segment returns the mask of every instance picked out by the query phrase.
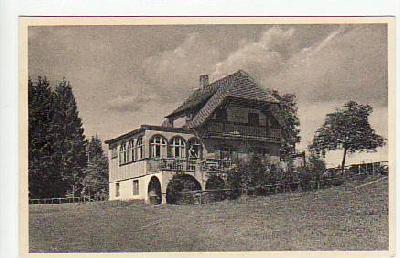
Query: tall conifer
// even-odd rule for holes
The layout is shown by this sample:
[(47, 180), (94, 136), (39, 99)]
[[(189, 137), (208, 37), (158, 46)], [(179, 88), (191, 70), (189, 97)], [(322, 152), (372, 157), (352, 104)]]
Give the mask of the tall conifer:
[(53, 157), (54, 153), (53, 136), (50, 131), (50, 126), (53, 119), (52, 92), (48, 82), (46, 78), (38, 77), (37, 81), (28, 80), (28, 128), (29, 166), (28, 164), (29, 175), (28, 179), (29, 183), (29, 192), (30, 198), (41, 198), (57, 196), (60, 194), (60, 189), (63, 185), (61, 176), (55, 168)]
[(73, 94), (69, 81), (64, 80), (55, 87), (53, 101), (54, 115), (51, 127), (51, 133), (55, 136), (53, 144), (55, 149), (54, 156), (54, 160), (63, 179), (64, 185), (63, 190), (65, 194), (75, 194), (80, 192), (83, 176), (84, 169), (86, 166), (86, 141), (84, 133), (75, 98)]
[(84, 174), (82, 193), (84, 195), (88, 195), (98, 197), (108, 197), (108, 160), (102, 149), (102, 144), (100, 138), (97, 136), (92, 137), (87, 146), (87, 150), (88, 164), (85, 170), (85, 176)]

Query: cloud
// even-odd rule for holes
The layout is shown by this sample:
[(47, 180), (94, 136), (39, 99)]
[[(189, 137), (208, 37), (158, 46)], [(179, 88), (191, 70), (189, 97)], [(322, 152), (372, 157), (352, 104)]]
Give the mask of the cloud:
[(237, 70), (242, 69), (248, 71), (254, 76), (259, 78), (267, 76), (282, 69), (288, 58), (292, 55), (295, 50), (295, 46), (294, 42), (290, 40), (293, 36), (294, 30), (293, 28), (285, 29), (278, 27), (273, 27), (263, 33), (259, 41), (242, 43), (242, 46), (236, 51), (230, 54), (226, 59), (221, 62), (217, 63), (213, 76), (216, 79), (225, 75), (232, 73)]
[[(343, 25), (333, 26), (321, 33), (315, 33), (321, 28), (309, 27), (288, 27), (276, 26), (266, 30), (258, 40), (243, 42), (237, 50), (229, 54), (227, 58), (216, 64), (213, 76), (216, 79), (242, 68), (257, 79), (263, 87), (278, 89), (282, 93), (295, 93), (298, 100), (302, 142), (298, 145), (298, 149), (306, 149), (307, 145), (311, 143), (315, 130), (322, 124), (326, 114), (341, 106), (347, 101), (352, 99), (364, 104), (369, 104), (376, 108), (370, 119), (371, 125), (377, 132), (385, 137), (387, 136), (387, 86), (387, 62), (386, 27), (382, 25)], [(388, 149), (384, 147), (377, 153), (363, 153), (349, 158), (353, 160), (361, 159), (384, 159)], [(342, 152), (332, 152), (327, 158), (328, 162), (334, 163), (341, 158)]]
[(156, 98), (156, 96), (152, 95), (146, 95), (134, 96), (130, 95), (126, 96), (120, 96), (119, 94), (119, 96), (115, 98), (108, 101), (107, 105), (108, 109), (120, 112), (136, 112), (140, 111)]
[(340, 28), (331, 34), (322, 41), (307, 49), (305, 49), (292, 57), (285, 68), (274, 75), (262, 78), (262, 82), (282, 91), (295, 92), (300, 100), (305, 103), (323, 102), (335, 100), (339, 101), (343, 101), (351, 99), (369, 104), (387, 105), (387, 58), (385, 37), (386, 33), (385, 27), (361, 26), (362, 27)]
[(143, 80), (147, 83), (148, 89), (153, 91), (153, 93), (162, 97), (163, 101), (170, 102), (182, 102), (183, 100), (192, 89), (197, 87), (199, 83), (198, 80), (200, 74), (207, 74), (211, 72), (215, 64), (220, 57), (219, 50), (208, 43), (207, 38), (201, 37), (199, 33), (190, 33), (178, 47), (160, 53), (146, 58), (143, 63)]
[(300, 102), (305, 103), (323, 102), (335, 100), (340, 101), (352, 99), (370, 104), (387, 105), (387, 75), (386, 30), (385, 25), (342, 25), (340, 26), (332, 26), (320, 33), (321, 27), (289, 27), (275, 26), (265, 31), (258, 41), (245, 41), (236, 51), (229, 54), (227, 58), (216, 64), (212, 77), (216, 79), (240, 69), (247, 71), (261, 83), (264, 87), (273, 88), (285, 93), (296, 93)]

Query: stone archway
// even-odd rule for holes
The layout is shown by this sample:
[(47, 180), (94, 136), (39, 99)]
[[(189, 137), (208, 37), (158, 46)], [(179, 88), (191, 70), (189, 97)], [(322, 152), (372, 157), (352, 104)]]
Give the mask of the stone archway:
[(194, 194), (186, 192), (198, 191), (201, 190), (201, 184), (192, 176), (188, 174), (177, 174), (172, 177), (170, 182), (168, 183), (166, 191), (166, 199), (167, 203), (172, 204), (177, 204), (190, 203), (194, 202)]
[(156, 176), (152, 176), (148, 186), (148, 195), (149, 201), (150, 203), (155, 205), (157, 204), (161, 204), (162, 202), (162, 197), (161, 184), (159, 180)]

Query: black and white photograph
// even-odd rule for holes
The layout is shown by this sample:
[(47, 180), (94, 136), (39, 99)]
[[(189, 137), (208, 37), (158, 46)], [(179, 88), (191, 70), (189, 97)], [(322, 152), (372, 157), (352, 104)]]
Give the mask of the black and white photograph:
[(171, 23), (168, 17), (158, 18), (128, 17), (122, 22), (81, 22), (84, 18), (65, 17), (59, 23), (55, 17), (42, 24), (37, 17), (23, 23), (26, 39), (22, 45), (26, 65), (20, 91), (24, 94), (26, 146), (26, 166), (21, 166), (21, 175), (27, 184), (21, 184), (27, 229), (26, 243), (29, 253), (123, 253), (196, 252), (302, 251), (388, 251), (393, 236), (393, 187), (393, 143), (394, 114), (392, 68), (393, 18), (352, 19), (318, 18), (291, 19), (238, 17), (229, 19), (177, 17)]

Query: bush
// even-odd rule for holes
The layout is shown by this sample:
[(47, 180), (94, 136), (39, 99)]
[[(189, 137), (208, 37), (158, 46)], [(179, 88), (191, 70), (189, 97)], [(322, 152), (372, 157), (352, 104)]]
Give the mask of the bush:
[(326, 165), (324, 161), (320, 157), (315, 155), (311, 155), (308, 162), (307, 167), (308, 167), (310, 172), (312, 175), (313, 181), (315, 181), (314, 188), (318, 189), (321, 187), (322, 183), (321, 181), (324, 173), (326, 170)]
[(167, 187), (167, 191), (166, 195), (167, 203), (176, 204), (190, 204), (198, 202), (199, 197), (194, 193), (202, 189), (200, 185), (195, 178), (190, 175), (184, 174), (175, 174), (172, 178)]
[(210, 202), (221, 201), (227, 198), (226, 194), (224, 190), (225, 186), (225, 182), (224, 181), (221, 177), (214, 174), (212, 174), (207, 180), (205, 187), (205, 190), (214, 190), (211, 192), (207, 192), (207, 193), (204, 197), (206, 198), (204, 198), (206, 202)]
[(300, 183), (301, 189), (305, 191), (309, 191), (313, 189), (312, 180), (312, 174), (307, 167), (301, 167), (303, 168), (299, 168)]
[(228, 200), (229, 199), (236, 199), (240, 196), (241, 192), (240, 188), (242, 188), (242, 177), (238, 168), (235, 168), (228, 173), (227, 180), (227, 188), (232, 189), (232, 190), (227, 193)]

